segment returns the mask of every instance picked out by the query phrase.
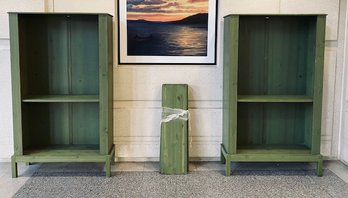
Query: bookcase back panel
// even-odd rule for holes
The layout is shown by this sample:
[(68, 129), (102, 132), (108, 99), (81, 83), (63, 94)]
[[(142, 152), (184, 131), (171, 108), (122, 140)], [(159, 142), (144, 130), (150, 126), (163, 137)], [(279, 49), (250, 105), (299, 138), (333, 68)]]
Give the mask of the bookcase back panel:
[(311, 130), (311, 119), (312, 117), (309, 110), (312, 105), (310, 104), (296, 104), (268, 103), (238, 103), (237, 143), (238, 148), (258, 146), (262, 147), (273, 146), (283, 147), (284, 146), (308, 146)]
[(265, 68), (266, 68), (264, 59), (265, 57), (265, 42), (264, 40), (266, 36), (266, 25), (264, 19), (259, 17), (240, 17), (239, 29), (238, 60), (238, 94), (241, 95), (261, 95), (265, 94), (266, 80)]
[(73, 144), (99, 144), (99, 107), (98, 103), (77, 103), (72, 105), (72, 126), (73, 136), (72, 138)]
[(99, 94), (99, 64), (98, 27), (98, 17), (93, 15), (89, 16), (78, 16), (71, 16), (71, 42), (71, 58), (70, 56), (72, 69), (71, 72), (72, 78), (71, 86), (71, 90), (72, 94)]
[[(54, 15), (50, 16), (42, 15), (28, 15), (20, 15), (19, 35), (20, 33), (20, 47), (21, 77), (22, 95), (51, 94), (99, 94), (99, 82), (98, 21), (98, 17), (93, 15), (88, 16), (72, 15)], [(26, 38), (30, 35), (30, 39)]]
[(311, 73), (315, 59), (314, 52), (312, 49), (315, 44), (315, 38), (312, 33), (315, 31), (315, 18), (310, 16), (288, 17), (267, 16), (263, 17), (257, 16), (244, 16), (240, 18), (238, 68), (238, 76), (244, 76), (238, 80), (238, 93), (241, 95), (311, 95), (313, 77)]
[(48, 61), (47, 32), (46, 20), (39, 15), (26, 15), (24, 16), (19, 16), (18, 21), (19, 25), (18, 29), (20, 50), (19, 54), (20, 56), (21, 85), (21, 89), (22, 95), (37, 94), (41, 94), (46, 93), (49, 89)]
[(23, 103), (23, 142), (24, 148), (30, 148), (40, 146), (69, 145), (76, 145), (85, 144), (95, 145), (99, 144), (99, 108), (98, 103)]

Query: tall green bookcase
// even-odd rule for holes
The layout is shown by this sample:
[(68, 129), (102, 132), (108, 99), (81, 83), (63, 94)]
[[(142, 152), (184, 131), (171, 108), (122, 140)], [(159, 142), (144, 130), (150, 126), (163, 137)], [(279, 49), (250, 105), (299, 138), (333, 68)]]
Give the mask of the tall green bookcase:
[(223, 142), (221, 146), (221, 161), (226, 164), (225, 171), (227, 176), (231, 174), (231, 162), (317, 162), (317, 176), (322, 176), (322, 157), (320, 153), (321, 120), (322, 108), (323, 63), (325, 39), (325, 27), (326, 15), (229, 15), (224, 18), (223, 107)]
[(13, 101), (14, 137), (14, 154), (12, 158), (12, 177), (17, 177), (17, 162), (106, 162), (106, 177), (111, 175), (110, 167), (114, 160), (113, 125), (112, 99), (113, 95), (113, 43), (112, 16), (105, 14), (29, 13), (9, 13)]

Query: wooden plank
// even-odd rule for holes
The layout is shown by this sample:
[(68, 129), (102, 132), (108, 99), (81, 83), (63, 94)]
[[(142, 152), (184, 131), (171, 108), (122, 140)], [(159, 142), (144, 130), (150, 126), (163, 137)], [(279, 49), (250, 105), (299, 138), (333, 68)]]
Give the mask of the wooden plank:
[(30, 155), (35, 156), (33, 155), (44, 156), (68, 156), (73, 155), (71, 156), (82, 155), (99, 155), (99, 147), (97, 144), (93, 145), (92, 144), (88, 145), (89, 144), (82, 145), (84, 144), (78, 145), (70, 145), (64, 144), (66, 145), (61, 144), (63, 145), (52, 145), (44, 147), (38, 147), (30, 149), (26, 149), (24, 153), (24, 155)]
[(263, 144), (278, 145), (296, 145), (304, 143), (303, 135), (305, 132), (304, 124), (303, 120), (306, 106), (302, 103), (268, 103), (264, 105), (264, 117), (263, 124), (264, 122), (263, 140), (264, 140)]
[[(67, 144), (70, 142), (69, 139), (69, 125), (71, 117), (67, 116), (69, 115), (69, 104), (65, 103), (30, 103), (29, 105), (37, 104), (38, 105), (43, 106), (43, 108), (48, 110), (48, 112), (44, 110), (43, 109), (44, 113), (40, 116), (46, 117), (45, 116), (49, 118), (48, 121), (46, 128), (41, 130), (41, 132), (40, 136), (44, 137), (48, 136), (49, 140), (50, 141), (45, 144), (51, 145), (60, 144)], [(35, 106), (31, 113), (36, 113)], [(39, 119), (35, 122), (41, 122), (43, 121)], [(37, 145), (41, 145), (43, 144), (39, 144)]]
[(263, 126), (264, 124), (262, 119), (263, 113), (263, 106), (257, 103), (239, 103), (238, 106), (238, 114), (237, 129), (238, 133), (236, 146), (238, 147), (263, 144)]
[(67, 46), (70, 48), (71, 68), (71, 94), (99, 94), (99, 50), (98, 15), (72, 15), (68, 17), (70, 28), (70, 46)]
[(44, 156), (36, 156), (27, 155), (23, 156), (16, 156), (16, 161), (19, 162), (34, 162), (41, 163), (60, 162), (106, 162), (107, 158), (105, 155), (78, 155), (72, 156), (74, 155), (68, 156), (50, 156), (52, 155)]
[[(307, 147), (306, 145), (299, 143), (301, 144), (291, 144), (287, 145), (283, 144), (279, 145), (281, 144), (259, 144), (240, 146), (238, 148), (238, 152), (241, 150), (252, 150), (255, 152), (259, 151), (258, 150), (262, 152), (266, 150), (271, 150), (269, 151), (276, 150), (310, 150), (310, 147)], [(282, 133), (281, 131), (278, 133)]]
[[(175, 119), (168, 122), (161, 123), (160, 152), (160, 172), (166, 174), (186, 174), (188, 171), (188, 121), (186, 120)], [(164, 84), (162, 87), (162, 107), (177, 109), (188, 110), (188, 85), (184, 84)]]
[(239, 24), (239, 19), (238, 15), (233, 17), (227, 18), (224, 19), (224, 47), (223, 54), (224, 52), (223, 71), (224, 69), (223, 76), (223, 144), (225, 149), (227, 153), (236, 153), (237, 131), (237, 92), (238, 58), (238, 46)]
[(238, 95), (238, 102), (250, 102), (261, 103), (259, 102), (268, 103), (309, 103), (313, 102), (313, 101), (312, 97), (303, 95)]
[(322, 99), (323, 79), (324, 59), (325, 37), (325, 32), (326, 16), (318, 16), (316, 23), (316, 42), (315, 49), (316, 47), (315, 56), (314, 81), (313, 102), (313, 110), (312, 133), (312, 154), (320, 154), (320, 147), (321, 129), (322, 107)]
[(269, 33), (268, 39), (269, 47), (267, 59), (269, 64), (268, 65), (267, 94), (282, 94), (295, 95), (299, 94), (302, 95), (306, 94), (306, 70), (307, 66), (306, 59), (308, 27), (308, 23), (313, 17), (301, 16), (285, 16), (281, 17), (277, 16), (272, 16), (270, 17), (266, 17), (269, 24), (269, 29), (267, 30)]
[(266, 57), (267, 47), (267, 42), (265, 42), (267, 37), (266, 32), (266, 25), (264, 17), (244, 16), (240, 17), (239, 28), (238, 33), (239, 38), (237, 38), (238, 41), (237, 48), (231, 50), (238, 50), (238, 59), (236, 65), (238, 62), (238, 76), (243, 77), (238, 79), (238, 95), (259, 95), (266, 94), (265, 90), (267, 83), (267, 61)]
[(105, 15), (98, 15), (99, 49), (99, 84), (100, 102), (99, 111), (100, 119), (99, 134), (100, 154), (108, 154), (112, 146), (113, 137), (112, 112), (112, 99), (113, 95), (112, 88), (113, 83), (112, 80), (112, 59), (110, 56), (111, 51), (110, 45), (112, 45), (111, 39), (110, 37), (112, 30), (110, 26), (110, 19)]
[(70, 56), (69, 43), (69, 37), (68, 22), (65, 15), (50, 15), (45, 17), (42, 14), (41, 19), (47, 20), (47, 39), (48, 43), (46, 48), (48, 57), (47, 65), (43, 66), (48, 68), (48, 92), (40, 94), (69, 94), (69, 84), (71, 84), (69, 77), (70, 71), (70, 63), (68, 60)]
[(239, 149), (237, 150), (237, 154), (256, 154), (267, 155), (271, 154), (290, 155), (295, 154), (298, 155), (307, 155), (311, 154), (309, 148), (304, 149), (300, 149), (296, 147), (291, 148), (291, 147), (286, 148), (282, 149), (276, 147), (273, 149), (259, 149), (261, 148), (255, 149)]
[[(23, 155), (23, 149), (22, 144), (23, 146), (22, 131), (22, 122), (21, 99), (21, 95), (20, 72), (20, 64), (19, 33), (19, 29), (18, 14), (9, 14), (10, 28), (10, 42), (11, 64), (11, 69), (12, 87), (13, 123), (14, 149), (14, 155)], [(12, 162), (12, 168), (14, 171), (14, 165)]]
[(231, 161), (246, 162), (317, 162), (321, 159), (321, 155), (303, 154), (287, 154), (289, 153), (275, 154), (265, 153), (263, 154), (244, 154), (230, 155), (231, 159)]
[[(21, 27), (20, 37), (21, 63), (21, 90), (23, 95), (36, 94), (49, 94), (49, 76), (50, 78), (48, 63), (48, 49), (50, 46), (48, 36), (47, 19), (39, 15), (25, 15), (27, 16), (20, 15)], [(61, 57), (57, 57), (58, 59)]]
[(98, 144), (99, 142), (100, 135), (99, 134), (99, 104), (97, 103), (75, 103), (71, 105), (73, 116), (69, 119), (72, 119), (72, 136), (73, 134), (72, 140), (72, 144)]
[(27, 96), (23, 97), (22, 102), (40, 102), (38, 103), (47, 102), (55, 102), (53, 103), (62, 102), (99, 102), (99, 95), (29, 95), (31, 96)]
[[(103, 25), (107, 27), (104, 28), (106, 32), (105, 34), (107, 38), (105, 44), (105, 49), (107, 49), (107, 56), (106, 61), (107, 59), (108, 77), (108, 93), (107, 97), (108, 101), (108, 106), (106, 107), (108, 115), (107, 120), (108, 127), (106, 132), (105, 133), (106, 138), (107, 136), (107, 140), (105, 142), (106, 146), (106, 151), (108, 151), (112, 157), (111, 162), (112, 163), (116, 162), (115, 161), (115, 153), (109, 150), (115, 150), (114, 147), (114, 123), (113, 114), (114, 116), (113, 101), (114, 96), (113, 94), (114, 88), (113, 90), (114, 78), (113, 68), (114, 66), (113, 59), (114, 55), (113, 50), (113, 46), (114, 41), (113, 36), (113, 21), (112, 16), (108, 15), (103, 15), (106, 19), (105, 25)], [(100, 50), (102, 54), (105, 51), (101, 50)], [(102, 24), (104, 23), (99, 23)]]

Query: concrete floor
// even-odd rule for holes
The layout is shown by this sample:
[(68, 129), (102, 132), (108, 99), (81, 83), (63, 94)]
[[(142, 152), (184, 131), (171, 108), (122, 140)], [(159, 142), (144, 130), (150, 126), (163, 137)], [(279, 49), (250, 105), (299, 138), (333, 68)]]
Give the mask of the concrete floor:
[[(15, 179), (11, 178), (11, 168), (10, 163), (0, 163), (0, 194), (2, 198), (12, 197), (18, 190), (30, 177), (40, 166), (42, 164), (35, 164), (28, 166), (23, 164), (19, 164), (18, 168), (19, 172), (19, 177)], [(116, 165), (112, 167), (112, 172), (131, 171), (148, 171), (153, 172), (159, 170), (159, 164), (156, 162), (139, 162), (135, 163), (125, 162), (120, 163), (116, 163)], [(348, 167), (339, 161), (327, 161), (324, 163), (324, 167), (330, 170), (338, 176), (344, 181), (348, 184)], [(217, 162), (191, 162), (189, 168), (191, 172), (196, 171), (223, 170), (224, 170), (224, 166)], [(243, 168), (252, 170), (257, 168), (260, 169), (260, 165), (255, 166), (251, 163), (247, 164), (239, 164), (232, 166), (232, 171), (234, 168), (234, 166), (242, 166)], [(266, 169), (270, 169), (280, 166), (276, 163), (267, 164), (261, 168)], [(279, 165), (283, 168), (292, 168), (296, 169), (296, 167), (292, 167), (292, 163), (288, 163), (284, 165)], [(309, 166), (313, 166), (310, 163)]]

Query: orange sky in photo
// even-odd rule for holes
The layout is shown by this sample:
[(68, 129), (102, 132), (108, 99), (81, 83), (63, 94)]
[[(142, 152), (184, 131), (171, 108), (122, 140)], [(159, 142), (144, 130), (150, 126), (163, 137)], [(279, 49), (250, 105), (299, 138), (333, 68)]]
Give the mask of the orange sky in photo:
[(208, 13), (208, 0), (127, 0), (127, 20), (136, 20), (159, 21), (171, 21), (180, 20), (186, 17), (199, 13)]

